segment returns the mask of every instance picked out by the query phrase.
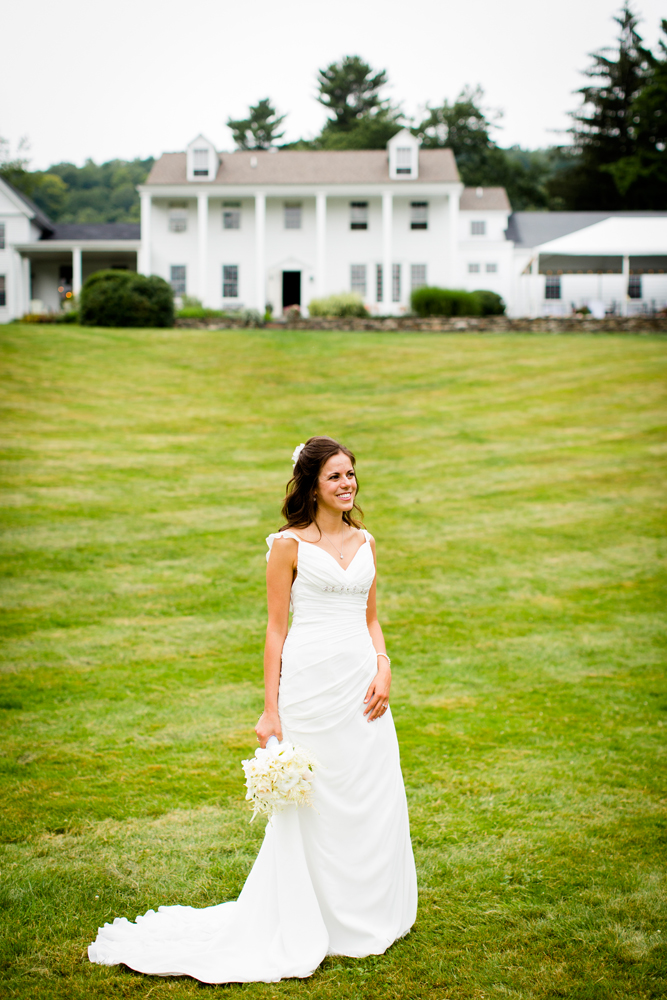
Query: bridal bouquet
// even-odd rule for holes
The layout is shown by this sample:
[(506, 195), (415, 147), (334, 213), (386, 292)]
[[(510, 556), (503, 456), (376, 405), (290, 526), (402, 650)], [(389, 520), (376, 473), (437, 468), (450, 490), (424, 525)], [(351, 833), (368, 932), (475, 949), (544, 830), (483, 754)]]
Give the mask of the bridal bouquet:
[(290, 804), (301, 805), (310, 805), (312, 800), (312, 782), (317, 761), (307, 750), (286, 741), (280, 744), (276, 737), (270, 737), (266, 749), (257, 748), (254, 758), (242, 761), (242, 766), (246, 776), (247, 799), (253, 804), (252, 822), (257, 814), (263, 814), (270, 818), (276, 812)]

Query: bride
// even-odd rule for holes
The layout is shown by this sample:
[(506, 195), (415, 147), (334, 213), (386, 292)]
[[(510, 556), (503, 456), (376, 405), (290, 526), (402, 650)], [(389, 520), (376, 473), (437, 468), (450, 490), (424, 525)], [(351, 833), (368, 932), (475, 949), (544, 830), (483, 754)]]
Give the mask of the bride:
[(109, 965), (123, 964), (144, 974), (187, 975), (207, 983), (270, 981), (311, 975), (327, 954), (361, 957), (381, 953), (410, 930), (416, 916), (417, 886), (397, 740), (389, 705), (390, 665), (376, 611), (375, 541), (360, 523), (354, 454), (329, 437), (312, 437), (294, 452), (294, 470), (283, 506), (286, 527), (267, 538), (268, 623), (264, 662), (266, 704), (254, 731), (262, 748), (271, 735), (305, 747), (317, 760), (312, 807), (287, 807), (268, 822), (262, 847), (238, 900), (200, 909), (184, 906), (162, 906), (138, 917), (135, 924), (122, 917), (103, 927), (88, 952), (91, 962)]

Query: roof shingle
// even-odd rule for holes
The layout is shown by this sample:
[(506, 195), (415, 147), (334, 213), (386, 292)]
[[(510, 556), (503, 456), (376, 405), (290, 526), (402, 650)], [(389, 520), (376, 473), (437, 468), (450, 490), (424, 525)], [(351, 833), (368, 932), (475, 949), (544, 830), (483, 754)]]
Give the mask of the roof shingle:
[[(271, 151), (254, 150), (220, 154), (222, 160), (214, 183), (234, 185), (383, 183), (388, 181), (388, 156), (385, 150), (347, 150), (343, 151), (287, 150)], [(419, 150), (419, 182), (457, 182), (460, 178), (451, 149)], [(155, 163), (146, 181), (146, 185), (170, 185), (187, 183), (186, 170), (186, 153), (164, 153)], [(256, 160), (256, 167), (251, 166), (251, 160)]]
[(461, 195), (460, 210), (504, 211), (511, 212), (511, 206), (505, 188), (501, 187), (466, 187)]

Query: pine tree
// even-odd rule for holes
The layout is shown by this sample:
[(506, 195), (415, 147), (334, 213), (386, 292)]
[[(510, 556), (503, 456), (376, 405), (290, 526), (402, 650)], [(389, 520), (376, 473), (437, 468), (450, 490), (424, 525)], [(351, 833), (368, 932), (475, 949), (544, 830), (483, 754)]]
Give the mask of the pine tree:
[(573, 114), (574, 124), (571, 130), (576, 150), (581, 154), (579, 163), (569, 171), (562, 172), (556, 186), (570, 208), (613, 210), (633, 207), (633, 196), (627, 187), (619, 189), (614, 173), (616, 163), (636, 154), (636, 133), (633, 121), (635, 104), (650, 74), (651, 54), (644, 47), (637, 31), (638, 17), (634, 14), (627, 0), (619, 15), (614, 18), (620, 28), (617, 51), (604, 49), (592, 54), (593, 64), (585, 73), (593, 82), (579, 90), (584, 102), (582, 109)]
[[(644, 86), (633, 103), (631, 111), (631, 127), (635, 149), (634, 153), (618, 160), (608, 168), (621, 195), (630, 197), (635, 208), (667, 209), (667, 43), (662, 39), (659, 44), (660, 56), (649, 55), (649, 72)], [(667, 36), (667, 20), (661, 20), (662, 32)]]
[(387, 82), (386, 70), (376, 72), (358, 56), (347, 56), (337, 63), (333, 63), (318, 72), (319, 101), (332, 113), (314, 144), (317, 148), (332, 149), (373, 149), (384, 148), (388, 140), (402, 127), (400, 111), (380, 96), (380, 92)]
[(239, 149), (269, 149), (276, 141), (284, 136), (284, 132), (277, 132), (287, 115), (279, 116), (268, 98), (260, 100), (256, 105), (249, 107), (249, 114), (246, 119), (234, 120), (228, 119), (226, 123), (232, 132), (234, 141)]

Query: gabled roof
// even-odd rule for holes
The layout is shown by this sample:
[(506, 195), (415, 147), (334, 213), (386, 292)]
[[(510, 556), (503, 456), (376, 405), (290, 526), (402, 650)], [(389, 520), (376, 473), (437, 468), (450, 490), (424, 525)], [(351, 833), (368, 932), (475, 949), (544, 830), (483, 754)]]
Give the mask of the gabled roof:
[(55, 240), (140, 240), (140, 223), (92, 223), (90, 224), (59, 224), (55, 226), (52, 234), (49, 238)]
[[(233, 185), (386, 183), (389, 179), (388, 168), (388, 156), (386, 150), (347, 150), (343, 151), (303, 150), (251, 150), (220, 154), (220, 163), (215, 183)], [(459, 182), (459, 175), (451, 149), (419, 150), (419, 182)], [(164, 153), (155, 163), (146, 181), (146, 185), (163, 185), (186, 184), (186, 153)], [(409, 186), (410, 180), (400, 182)]]
[(54, 225), (47, 215), (26, 195), (3, 177), (1, 180), (11, 191), (29, 210), (28, 214), (31, 219), (42, 231), (42, 233), (49, 233), (53, 231)]
[(511, 212), (511, 206), (505, 188), (501, 187), (465, 187), (462, 193), (460, 203), (460, 209), (466, 211), (478, 210), (483, 211), (498, 211)]
[(667, 217), (667, 212), (638, 211), (634, 212), (529, 212), (514, 212), (510, 217), (506, 234), (508, 239), (513, 241), (517, 247), (534, 248), (551, 241), (594, 225), (610, 218), (636, 218)]

